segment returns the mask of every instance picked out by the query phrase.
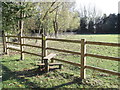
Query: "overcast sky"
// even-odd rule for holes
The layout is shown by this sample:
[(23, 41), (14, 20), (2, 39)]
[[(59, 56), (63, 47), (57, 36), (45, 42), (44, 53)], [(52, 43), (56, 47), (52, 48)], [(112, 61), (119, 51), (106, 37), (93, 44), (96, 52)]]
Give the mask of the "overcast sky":
[[(77, 9), (79, 9), (81, 4), (84, 5), (90, 5), (94, 6), (98, 9), (102, 11), (102, 12), (107, 14), (107, 15), (111, 13), (116, 13), (117, 15), (118, 11), (118, 3), (120, 0), (74, 0), (76, 1), (76, 5)], [(119, 5), (119, 7), (120, 7), (120, 6)]]

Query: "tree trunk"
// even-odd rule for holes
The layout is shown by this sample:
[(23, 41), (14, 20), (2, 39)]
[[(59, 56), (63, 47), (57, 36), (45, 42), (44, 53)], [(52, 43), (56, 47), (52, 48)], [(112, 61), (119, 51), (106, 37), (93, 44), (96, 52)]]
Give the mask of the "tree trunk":
[(53, 21), (53, 25), (55, 34), (55, 38), (59, 37), (58, 36), (58, 25), (57, 20), (57, 16), (58, 12), (57, 14), (58, 11), (56, 11), (55, 18)]
[(57, 32), (56, 30), (55, 32), (55, 38), (57, 38), (58, 37)]
[(56, 25), (55, 21), (53, 21), (54, 32), (55, 38), (57, 38), (57, 34)]
[(56, 25), (55, 36), (57, 39), (58, 35), (58, 27), (57, 20), (55, 24), (56, 24), (55, 27)]
[[(20, 30), (20, 35), (22, 38), (23, 34), (23, 27), (24, 21), (22, 19), (24, 16), (24, 14), (21, 9), (20, 14), (20, 20), (19, 24)], [(22, 2), (20, 2), (21, 7), (22, 6)]]

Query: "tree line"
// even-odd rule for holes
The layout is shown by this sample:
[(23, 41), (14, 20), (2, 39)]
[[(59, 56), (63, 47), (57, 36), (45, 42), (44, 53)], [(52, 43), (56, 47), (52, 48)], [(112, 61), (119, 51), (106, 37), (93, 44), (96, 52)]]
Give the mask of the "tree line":
[(119, 33), (120, 23), (120, 14), (114, 15), (116, 14), (111, 14), (107, 16), (105, 13), (103, 16), (99, 13), (95, 7), (88, 9), (85, 7), (78, 10), (75, 10), (75, 3), (73, 2), (57, 2), (57, 0), (54, 2), (2, 2), (2, 30), (3, 30), (7, 33), (11, 34), (22, 35), (22, 34), (27, 35), (29, 34), (34, 35), (36, 32), (39, 35), (43, 34), (57, 37), (57, 36), (59, 33), (68, 32), (82, 33), (86, 34), (84, 33)]
[(108, 17), (105, 13), (102, 17), (98, 17), (94, 20), (91, 19), (88, 21), (87, 17), (82, 17), (80, 21), (80, 27), (77, 31), (77, 33), (85, 33), (92, 34), (96, 33), (101, 34), (116, 34), (120, 33), (119, 30), (120, 32), (120, 14), (115, 15), (117, 14), (109, 14)]

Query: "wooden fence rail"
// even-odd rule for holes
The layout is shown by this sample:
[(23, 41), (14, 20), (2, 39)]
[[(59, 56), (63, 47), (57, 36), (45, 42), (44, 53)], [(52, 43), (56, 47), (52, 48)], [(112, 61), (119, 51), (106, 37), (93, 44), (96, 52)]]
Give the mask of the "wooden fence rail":
[(120, 73), (118, 72), (113, 71), (105, 69), (92, 66), (85, 66), (85, 68), (86, 68), (99, 71), (110, 74), (120, 76)]
[(98, 58), (111, 60), (116, 61), (120, 61), (120, 58), (115, 57), (111, 57), (99, 55), (89, 54), (85, 54), (85, 56), (88, 56)]
[(52, 38), (48, 38), (45, 40), (57, 41), (65, 42), (76, 43), (81, 43), (81, 41), (79, 40), (73, 40), (61, 39)]
[(53, 50), (61, 52), (69, 53), (74, 54), (81, 55), (81, 53), (72, 51), (66, 50), (57, 49), (48, 47), (45, 49), (49, 50)]
[(61, 59), (53, 58), (53, 60), (54, 60), (66, 63), (71, 64), (75, 66), (77, 66), (81, 67), (81, 64), (68, 61), (63, 60)]
[(7, 35), (4, 37), (19, 37), (19, 36)]
[(20, 45), (20, 43), (10, 42), (5, 42), (11, 44)]
[(9, 47), (6, 48), (8, 49), (18, 51), (20, 52), (21, 50)]
[(22, 38), (33, 39), (40, 39), (41, 40), (43, 38), (39, 37), (32, 37), (24, 36), (20, 38)]
[(22, 51), (22, 53), (30, 54), (33, 55), (42, 57), (42, 55), (38, 54), (25, 51)]
[(31, 47), (42, 48), (41, 46), (37, 46), (28, 44), (22, 44), (22, 46), (27, 46)]
[[(87, 56), (92, 57), (98, 58), (111, 60), (116, 61), (120, 61), (120, 58), (116, 57), (112, 57), (99, 55), (90, 54), (86, 53), (86, 46), (87, 44), (96, 45), (100, 45), (109, 46), (120, 47), (120, 43), (112, 43), (100, 42), (86, 41), (85, 39), (77, 40), (71, 40), (63, 39), (47, 38), (46, 36), (42, 35), (42, 37), (29, 37), (23, 36), (21, 37), (8, 35), (4, 36), (6, 35), (3, 35), (3, 49), (4, 47), (3, 51), (4, 53), (8, 53), (7, 51), (8, 49), (18, 51), (21, 53), (21, 59), (25, 58), (24, 57), (23, 55), (24, 53), (33, 55), (42, 57), (42, 61), (43, 59), (47, 54), (47, 50), (53, 50), (61, 52), (74, 54), (79, 55), (80, 55), (80, 63), (76, 63), (69, 61), (64, 60), (56, 58), (53, 58), (53, 60), (54, 60), (66, 63), (71, 64), (75, 66), (81, 67), (80, 70), (80, 76), (83, 80), (86, 76), (86, 69), (98, 70), (98, 71), (114, 75), (120, 76), (120, 73), (118, 72), (113, 71), (97, 67), (91, 66), (86, 65), (86, 58)], [(64, 50), (56, 48), (47, 47), (47, 43), (49, 43), (46, 41), (57, 41), (64, 42), (77, 43), (81, 45), (81, 47), (79, 48), (81, 48), (80, 52), (71, 51), (67, 50)], [(23, 39), (37, 39), (41, 40), (42, 44), (42, 46), (37, 46), (23, 43), (22, 40)], [(43, 49), (42, 50), (42, 53), (41, 54), (31, 53), (33, 52), (24, 51), (23, 48), (25, 46), (39, 48)], [(16, 37), (20, 38), (20, 43), (10, 42), (9, 39), (11, 37)], [(12, 44), (19, 45), (20, 47), (20, 49), (12, 48), (14, 47), (9, 47), (8, 44)], [(43, 64), (43, 61), (42, 62)]]
[(112, 43), (100, 42), (96, 42), (90, 41), (86, 41), (86, 45), (87, 44), (99, 45), (110, 46), (115, 46), (120, 47), (120, 43)]

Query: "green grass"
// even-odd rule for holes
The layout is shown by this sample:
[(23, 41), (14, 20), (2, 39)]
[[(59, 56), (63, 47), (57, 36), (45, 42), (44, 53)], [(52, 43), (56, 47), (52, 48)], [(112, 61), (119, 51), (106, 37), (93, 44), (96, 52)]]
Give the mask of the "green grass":
[[(3, 88), (118, 88), (119, 84), (118, 77), (113, 75), (111, 75), (93, 70), (91, 70), (87, 69), (86, 76), (87, 77), (85, 80), (81, 81), (80, 77), (79, 79), (80, 73), (80, 69), (79, 67), (71, 66), (73, 65), (63, 63), (63, 67), (61, 70), (57, 69), (53, 71), (51, 71), (47, 73), (40, 72), (37, 68), (36, 63), (42, 59), (39, 57), (34, 56), (25, 54), (25, 59), (24, 61), (20, 61), (18, 60), (20, 57), (19, 53), (11, 51), (10, 56), (5, 55), (3, 56), (2, 57), (2, 67), (3, 73), (2, 71), (3, 80), (2, 78), (3, 84)], [(118, 35), (69, 35), (65, 36), (62, 36), (58, 38), (74, 39), (79, 40), (83, 38), (84, 38), (88, 41), (110, 42), (118, 43)], [(100, 55), (109, 56), (118, 57), (118, 47), (103, 46), (93, 45), (87, 45), (87, 53), (91, 53)], [(118, 71), (118, 62), (109, 60), (95, 58), (87, 57), (87, 65), (95, 66), (98, 67), (115, 71), (119, 72)], [(80, 52), (80, 44), (67, 43), (63, 42), (53, 41), (49, 41), (48, 43), (48, 47), (52, 47), (62, 49)], [(80, 56), (66, 53), (61, 53), (56, 51), (48, 50), (48, 53), (55, 52), (53, 53), (57, 53), (57, 54), (56, 58), (60, 58), (66, 60), (66, 61), (70, 61), (78, 63), (80, 63)], [(36, 53), (41, 53), (41, 49), (33, 48), (26, 47), (25, 50), (28, 51)], [(36, 45), (34, 44), (41, 46), (41, 45), (40, 41), (36, 43), (32, 40), (29, 40), (29, 43)], [(28, 44), (28, 40), (26, 40), (27, 42)]]

